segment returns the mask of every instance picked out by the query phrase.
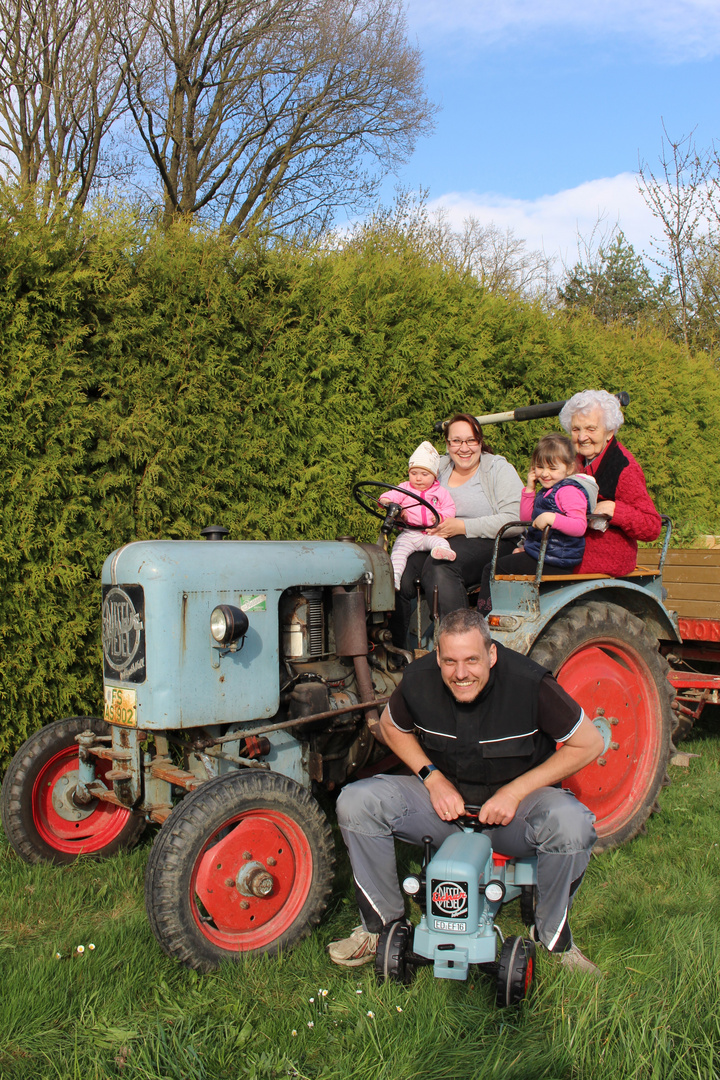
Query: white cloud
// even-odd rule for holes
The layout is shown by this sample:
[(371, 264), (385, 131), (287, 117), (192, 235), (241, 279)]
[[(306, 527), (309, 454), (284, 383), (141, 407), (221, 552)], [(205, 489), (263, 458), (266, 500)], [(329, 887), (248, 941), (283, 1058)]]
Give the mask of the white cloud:
[(574, 188), (528, 200), (514, 199), (490, 193), (464, 192), (449, 192), (429, 202), (431, 211), (442, 207), (454, 228), (459, 229), (466, 218), (473, 217), (484, 225), (494, 224), (502, 229), (511, 228), (518, 238), (525, 240), (529, 250), (539, 250), (569, 266), (578, 260), (578, 235), (588, 242), (599, 223), (595, 239), (610, 232), (615, 225), (619, 226), (638, 254), (649, 252), (651, 236), (658, 234), (657, 224), (638, 191), (636, 174), (623, 173), (617, 176), (589, 181)]
[(720, 54), (720, 5), (717, 0), (444, 0), (409, 0), (410, 24), (417, 30), (431, 30), (434, 36), (463, 34), (474, 47), (514, 41), (546, 30), (579, 32), (597, 38), (611, 38), (648, 45), (668, 59), (706, 58)]

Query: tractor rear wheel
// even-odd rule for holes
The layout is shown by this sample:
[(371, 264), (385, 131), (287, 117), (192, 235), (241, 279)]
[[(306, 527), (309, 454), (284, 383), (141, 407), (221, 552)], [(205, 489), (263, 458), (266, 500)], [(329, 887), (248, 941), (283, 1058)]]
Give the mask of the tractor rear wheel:
[(305, 937), (319, 921), (329, 897), (333, 873), (333, 843), (330, 827), (318, 804), (302, 786), (280, 774), (247, 770), (216, 777), (185, 797), (164, 824), (149, 856), (145, 881), (145, 902), (151, 927), (163, 950), (187, 966), (207, 973), (225, 960), (239, 960), (242, 953), (275, 953)]
[[(74, 803), (73, 792), (78, 780), (78, 746), (75, 736), (90, 729), (98, 735), (107, 735), (111, 729), (104, 721), (93, 717), (72, 717), (53, 722), (31, 736), (16, 753), (5, 775), (0, 802), (0, 811), (6, 836), (20, 857), (28, 863), (48, 861), (58, 864), (69, 864), (80, 856), (106, 857), (134, 845), (144, 828), (144, 819), (124, 808), (96, 799), (88, 804)], [(111, 761), (96, 761), (96, 774), (99, 780), (112, 767)]]
[(597, 851), (620, 845), (643, 831), (647, 819), (657, 807), (657, 796), (667, 780), (666, 766), (673, 748), (674, 715), (671, 706), (675, 694), (667, 678), (669, 667), (641, 620), (620, 606), (609, 602), (585, 601), (565, 610), (551, 623), (534, 645), (530, 657), (553, 672), (561, 686), (579, 703), (605, 739), (605, 749), (599, 758), (563, 783), (596, 815)]

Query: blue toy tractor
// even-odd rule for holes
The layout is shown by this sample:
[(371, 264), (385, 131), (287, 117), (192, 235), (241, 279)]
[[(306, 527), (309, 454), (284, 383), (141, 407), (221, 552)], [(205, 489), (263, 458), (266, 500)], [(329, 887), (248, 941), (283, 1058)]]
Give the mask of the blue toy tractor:
[[(482, 831), (477, 819), (478, 807), (466, 807), (466, 816), (458, 822), (464, 827), (446, 839), (434, 853), (431, 836), (424, 837), (424, 858), (420, 875), (408, 875), (402, 883), (403, 891), (418, 903), (422, 913), (420, 923), (413, 929), (406, 920), (396, 921), (385, 928), (378, 941), (375, 968), (378, 979), (409, 983), (420, 965), (432, 965), (434, 977), (466, 981), (471, 964), (495, 980), (497, 1006), (502, 1007), (519, 1004), (526, 996), (532, 983), (536, 945), (530, 938), (510, 937), (504, 940), (495, 919), (501, 905), (519, 897), (523, 920), (532, 925), (536, 880), (536, 858), (513, 859), (493, 853), (490, 839)], [(498, 938), (501, 946), (497, 957)]]

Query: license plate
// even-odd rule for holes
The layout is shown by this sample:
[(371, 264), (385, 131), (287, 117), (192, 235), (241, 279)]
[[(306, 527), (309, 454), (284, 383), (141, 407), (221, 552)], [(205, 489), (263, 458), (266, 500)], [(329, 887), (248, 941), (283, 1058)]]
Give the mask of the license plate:
[(434, 919), (434, 929), (443, 931), (458, 932), (466, 932), (466, 922), (453, 922), (445, 920)]
[(121, 688), (106, 685), (104, 689), (104, 718), (106, 722), (130, 727), (137, 727), (137, 689), (125, 687)]

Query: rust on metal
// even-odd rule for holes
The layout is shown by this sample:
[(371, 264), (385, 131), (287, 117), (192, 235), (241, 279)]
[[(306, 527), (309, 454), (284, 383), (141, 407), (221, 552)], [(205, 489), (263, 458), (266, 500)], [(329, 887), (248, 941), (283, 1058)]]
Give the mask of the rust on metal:
[(169, 761), (155, 761), (151, 766), (150, 772), (153, 778), (163, 780), (169, 783), (183, 788), (189, 791), (199, 786), (203, 781), (198, 779), (194, 774), (178, 768)]

